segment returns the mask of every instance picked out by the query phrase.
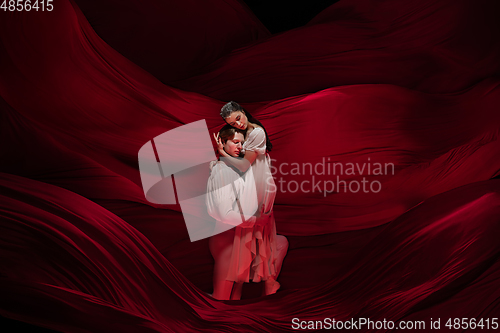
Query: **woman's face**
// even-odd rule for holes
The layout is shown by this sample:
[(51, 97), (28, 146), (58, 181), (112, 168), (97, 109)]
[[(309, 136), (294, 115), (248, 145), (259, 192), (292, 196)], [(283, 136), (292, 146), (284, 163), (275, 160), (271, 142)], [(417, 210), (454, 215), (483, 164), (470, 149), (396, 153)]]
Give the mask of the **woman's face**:
[(240, 133), (235, 133), (233, 139), (229, 139), (223, 144), (224, 148), (225, 151), (230, 155), (234, 157), (238, 157), (242, 149), (242, 143), (244, 139), (243, 135)]
[(231, 126), (239, 129), (244, 130), (247, 128), (248, 124), (248, 120), (245, 114), (241, 111), (236, 111), (231, 113), (229, 117), (225, 118), (225, 121)]

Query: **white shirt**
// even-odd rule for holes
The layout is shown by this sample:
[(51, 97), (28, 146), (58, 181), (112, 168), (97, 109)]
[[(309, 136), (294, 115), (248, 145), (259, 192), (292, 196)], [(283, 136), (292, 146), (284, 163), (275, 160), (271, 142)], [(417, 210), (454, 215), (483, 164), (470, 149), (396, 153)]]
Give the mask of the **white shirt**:
[[(258, 202), (255, 183), (252, 168), (250, 168), (241, 176), (234, 170), (221, 161), (213, 161), (210, 163), (211, 173), (207, 183), (207, 188), (206, 203), (209, 215), (222, 223), (237, 226), (243, 222), (242, 217), (246, 220), (250, 218), (257, 212)], [(242, 212), (240, 212), (236, 198), (238, 198), (240, 203)]]

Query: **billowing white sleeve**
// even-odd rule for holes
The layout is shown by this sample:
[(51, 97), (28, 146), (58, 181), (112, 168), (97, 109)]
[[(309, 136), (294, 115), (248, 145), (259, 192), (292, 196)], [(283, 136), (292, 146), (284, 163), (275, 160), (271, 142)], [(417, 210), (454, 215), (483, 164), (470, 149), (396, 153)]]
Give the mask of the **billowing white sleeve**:
[(254, 151), (258, 154), (261, 155), (266, 153), (266, 136), (265, 132), (262, 128), (258, 127), (257, 127), (250, 133), (247, 139), (244, 144), (244, 151)]
[[(206, 203), (209, 215), (215, 219), (223, 223), (236, 226), (249, 219), (257, 211), (257, 197), (253, 175), (250, 167), (249, 169), (250, 173), (245, 173), (242, 178), (232, 169), (223, 163), (218, 163), (213, 166), (207, 185), (207, 190)], [(238, 197), (241, 207), (241, 213), (235, 197)]]

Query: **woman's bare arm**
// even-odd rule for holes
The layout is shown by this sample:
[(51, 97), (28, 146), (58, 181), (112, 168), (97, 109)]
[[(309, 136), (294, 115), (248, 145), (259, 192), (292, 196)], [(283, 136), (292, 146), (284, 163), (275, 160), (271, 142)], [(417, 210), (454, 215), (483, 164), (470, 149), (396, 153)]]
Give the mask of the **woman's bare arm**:
[(223, 161), (226, 162), (226, 161), (230, 163), (242, 172), (246, 172), (251, 165), (255, 160), (257, 156), (257, 153), (253, 151), (246, 151), (244, 158), (238, 158), (231, 156), (228, 154), (223, 150), (221, 151), (223, 152), (219, 151), (222, 157), (223, 157)]

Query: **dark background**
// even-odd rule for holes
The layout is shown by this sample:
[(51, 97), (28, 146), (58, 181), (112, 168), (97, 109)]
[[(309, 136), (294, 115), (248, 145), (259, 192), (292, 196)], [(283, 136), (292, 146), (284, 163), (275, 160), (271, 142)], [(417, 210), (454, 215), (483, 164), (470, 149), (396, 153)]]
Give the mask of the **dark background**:
[(247, 0), (242, 2), (247, 4), (259, 19), (268, 29), (273, 34), (299, 27), (304, 25), (324, 9), (339, 1), (337, 0), (321, 0), (295, 1), (291, 2), (286, 0)]
[[(258, 18), (266, 27), (272, 33), (278, 33), (305, 25), (314, 17), (323, 10), (334, 3), (338, 2), (338, 0), (320, 0), (298, 1), (291, 2), (284, 0), (248, 0), (242, 2), (246, 3)], [(0, 316), (0, 330), (3, 332), (55, 332), (57, 331), (47, 329), (6, 318)]]

